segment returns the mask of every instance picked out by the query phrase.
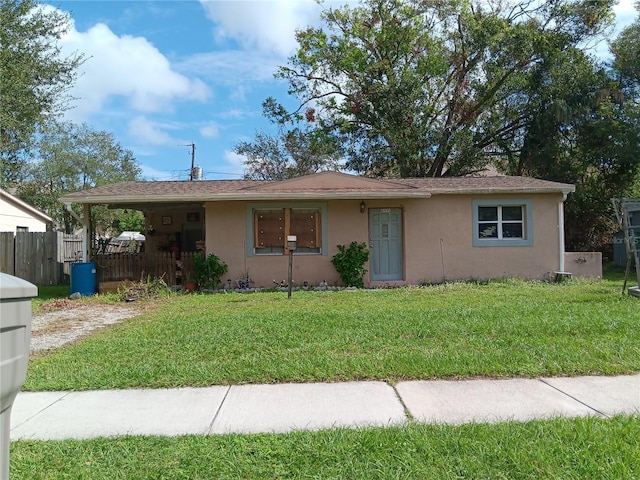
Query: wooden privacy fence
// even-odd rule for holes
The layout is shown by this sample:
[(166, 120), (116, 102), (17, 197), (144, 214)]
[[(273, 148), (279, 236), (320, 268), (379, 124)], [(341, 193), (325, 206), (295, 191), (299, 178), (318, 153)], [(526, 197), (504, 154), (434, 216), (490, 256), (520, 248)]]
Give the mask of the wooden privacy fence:
[[(61, 285), (71, 273), (71, 264), (82, 260), (82, 236), (71, 235), (60, 232), (0, 232), (0, 271), (13, 275), (38, 285)], [(96, 255), (91, 259), (96, 265), (96, 278), (98, 282), (128, 280), (139, 281), (149, 278), (163, 278), (168, 285), (183, 284), (192, 273), (193, 253), (183, 252), (178, 260), (172, 252), (156, 252), (152, 253), (120, 253)]]
[(154, 253), (120, 253), (95, 255), (93, 259), (96, 265), (97, 282), (105, 282), (129, 280), (136, 281), (144, 281), (148, 278), (161, 278), (170, 286), (184, 283), (192, 273), (193, 253), (182, 253), (180, 259), (176, 259), (175, 254), (171, 252), (156, 252)]
[(0, 271), (21, 278), (37, 285), (57, 285), (63, 283), (66, 275), (70, 274), (70, 264), (76, 260), (82, 251), (82, 237), (58, 232), (0, 232)]

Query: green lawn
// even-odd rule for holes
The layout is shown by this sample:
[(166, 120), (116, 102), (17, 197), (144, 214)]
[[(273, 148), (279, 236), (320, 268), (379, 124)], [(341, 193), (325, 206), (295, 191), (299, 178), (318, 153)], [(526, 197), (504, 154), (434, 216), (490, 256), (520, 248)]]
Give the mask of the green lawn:
[(67, 479), (82, 480), (190, 479), (444, 479), (587, 479), (612, 480), (640, 478), (640, 418), (619, 416), (607, 420), (592, 418), (562, 419), (490, 425), (471, 424), (459, 426), (414, 425), (384, 429), (332, 430), (272, 435), (189, 436), (172, 438), (146, 437), (128, 437), (79, 441), (18, 441), (11, 444), (11, 480)]
[(67, 297), (70, 293), (70, 285), (55, 285), (53, 286), (38, 286), (38, 299), (45, 300), (63, 298)]
[(396, 381), (406, 379), (560, 375), (622, 374), (640, 371), (640, 300), (620, 294), (620, 281), (583, 282), (579, 281), (557, 284), (510, 280), (485, 284), (458, 283), (422, 288), (328, 292), (295, 292), (291, 301), (282, 293), (199, 295), (175, 295), (158, 301), (157, 307), (148, 313), (97, 333), (91, 338), (30, 361), (26, 390), (73, 390), (115, 388), (197, 386), (220, 384), (359, 380), (363, 379)]

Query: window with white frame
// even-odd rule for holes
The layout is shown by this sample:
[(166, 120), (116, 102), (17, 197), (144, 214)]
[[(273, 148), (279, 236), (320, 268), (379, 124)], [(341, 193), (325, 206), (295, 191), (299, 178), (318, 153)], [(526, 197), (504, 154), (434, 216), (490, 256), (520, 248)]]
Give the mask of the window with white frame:
[(322, 250), (322, 212), (320, 208), (310, 207), (287, 207), (283, 208), (256, 208), (252, 209), (253, 255), (281, 255), (287, 253), (286, 244), (287, 236), (293, 235), (297, 237), (296, 253), (320, 254)]
[(531, 206), (530, 200), (517, 200), (513, 199), (503, 200), (493, 199), (489, 200), (473, 200), (473, 246), (529, 246), (533, 244)]

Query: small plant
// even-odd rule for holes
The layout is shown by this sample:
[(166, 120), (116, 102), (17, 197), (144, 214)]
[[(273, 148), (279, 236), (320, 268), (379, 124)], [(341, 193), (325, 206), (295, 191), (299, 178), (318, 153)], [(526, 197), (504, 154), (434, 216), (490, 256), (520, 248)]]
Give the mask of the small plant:
[(131, 283), (118, 290), (118, 296), (121, 301), (131, 301), (148, 298), (154, 298), (162, 296), (166, 296), (171, 293), (171, 289), (166, 283), (163, 277), (154, 277), (148, 276), (145, 278), (143, 277), (139, 282)]
[(337, 245), (339, 251), (331, 260), (333, 264), (340, 276), (345, 287), (354, 287), (363, 288), (364, 284), (363, 280), (364, 274), (368, 271), (363, 267), (369, 258), (369, 252), (364, 242), (359, 243), (354, 240), (347, 248), (343, 245)]
[(247, 271), (236, 281), (237, 287), (240, 289), (249, 289), (252, 281), (251, 280), (248, 271)]
[(228, 270), (227, 264), (214, 254), (210, 254), (206, 256), (203, 252), (197, 252), (193, 257), (193, 277), (198, 284), (200, 289), (215, 289), (220, 282), (222, 277)]

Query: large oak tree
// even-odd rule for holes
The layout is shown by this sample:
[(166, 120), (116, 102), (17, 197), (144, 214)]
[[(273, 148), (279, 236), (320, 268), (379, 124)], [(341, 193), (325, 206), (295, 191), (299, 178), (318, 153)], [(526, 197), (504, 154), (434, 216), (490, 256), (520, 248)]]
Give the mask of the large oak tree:
[(532, 112), (527, 90), (531, 79), (548, 62), (599, 34), (610, 23), (613, 0), (557, 0), (542, 2), (483, 1), (475, 3), (463, 0), (367, 0), (357, 6), (326, 10), (323, 15), (324, 27), (305, 29), (297, 33), (298, 51), (275, 75), (289, 82), (289, 92), (300, 101), (297, 109), (289, 112), (271, 98), (265, 103), (270, 117), (284, 125), (302, 121), (332, 137), (343, 146), (349, 168), (367, 174), (403, 176), (434, 176), (467, 174), (481, 169), (497, 157), (519, 154)]

